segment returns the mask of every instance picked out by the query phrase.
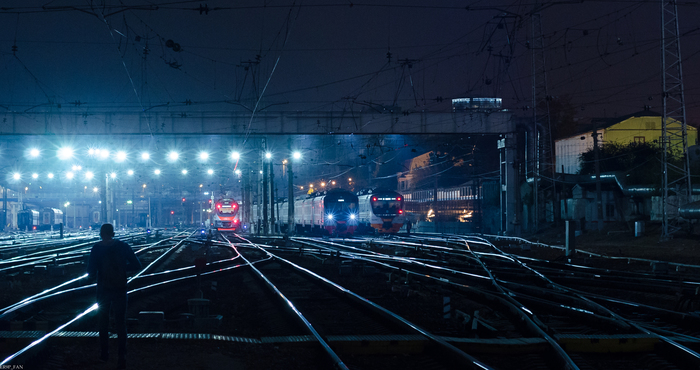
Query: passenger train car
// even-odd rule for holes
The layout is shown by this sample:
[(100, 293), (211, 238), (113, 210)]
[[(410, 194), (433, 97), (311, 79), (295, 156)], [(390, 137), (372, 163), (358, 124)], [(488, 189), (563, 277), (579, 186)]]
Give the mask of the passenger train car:
[(52, 230), (50, 229), (58, 230), (63, 222), (63, 212), (59, 209), (47, 207), (41, 211), (40, 229), (45, 230)]
[(238, 230), (240, 225), (240, 221), (237, 215), (239, 210), (239, 205), (231, 198), (221, 198), (212, 203), (212, 207), (209, 222), (209, 227), (217, 230), (221, 232), (234, 232)]
[(17, 212), (17, 225), (20, 231), (27, 231), (36, 230), (40, 228), (40, 212), (35, 210), (28, 209)]
[[(330, 235), (351, 235), (356, 231), (358, 223), (358, 197), (350, 191), (339, 189), (334, 189), (316, 193), (312, 195), (297, 198), (294, 202), (294, 227), (297, 232), (319, 233)], [(278, 221), (283, 230), (290, 227), (288, 220), (288, 202), (284, 201), (279, 204), (279, 214)]]
[(358, 226), (362, 232), (397, 233), (403, 225), (405, 221), (403, 196), (399, 193), (391, 190), (377, 188), (379, 189), (368, 189), (358, 192), (359, 212)]

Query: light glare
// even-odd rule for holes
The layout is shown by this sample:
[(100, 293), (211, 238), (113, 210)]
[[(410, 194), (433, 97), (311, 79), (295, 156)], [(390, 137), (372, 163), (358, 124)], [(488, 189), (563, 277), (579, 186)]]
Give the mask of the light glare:
[(40, 155), (40, 151), (38, 149), (34, 148), (33, 147), (30, 151), (30, 156), (34, 158), (38, 157)]
[(124, 151), (118, 151), (116, 155), (116, 161), (118, 162), (122, 162), (126, 160), (127, 158), (127, 153)]
[(61, 160), (67, 160), (73, 157), (74, 153), (73, 149), (69, 147), (63, 147), (57, 150), (57, 157)]
[(179, 154), (177, 152), (173, 151), (172, 151), (168, 153), (168, 159), (171, 161), (175, 161), (179, 158)]

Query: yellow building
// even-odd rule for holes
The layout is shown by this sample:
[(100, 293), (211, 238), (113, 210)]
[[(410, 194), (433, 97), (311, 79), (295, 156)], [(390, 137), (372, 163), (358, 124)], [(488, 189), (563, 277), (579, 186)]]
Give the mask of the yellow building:
[[(571, 174), (577, 173), (580, 168), (580, 155), (593, 147), (593, 136), (594, 128), (599, 134), (599, 145), (610, 143), (628, 144), (633, 143), (660, 143), (662, 135), (662, 115), (655, 112), (645, 111), (622, 117), (607, 119), (594, 119), (588, 124), (582, 126), (579, 134), (566, 138), (556, 140), (555, 144), (556, 162), (556, 171)], [(687, 138), (688, 146), (697, 145), (697, 128), (687, 125)], [(667, 129), (680, 131), (681, 124), (675, 120), (667, 125)], [(672, 146), (677, 144), (679, 139), (672, 139)]]

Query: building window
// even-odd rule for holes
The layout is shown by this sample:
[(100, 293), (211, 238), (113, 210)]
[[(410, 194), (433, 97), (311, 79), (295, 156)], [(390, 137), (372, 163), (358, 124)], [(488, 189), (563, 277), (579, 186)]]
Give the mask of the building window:
[(643, 136), (635, 136), (634, 139), (634, 143), (645, 143), (645, 137)]

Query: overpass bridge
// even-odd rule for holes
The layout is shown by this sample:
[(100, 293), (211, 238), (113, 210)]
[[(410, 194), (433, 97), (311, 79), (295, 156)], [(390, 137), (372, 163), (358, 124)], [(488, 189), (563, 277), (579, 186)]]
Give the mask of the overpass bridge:
[[(501, 214), (503, 231), (512, 232), (516, 205), (516, 172), (514, 168), (517, 144), (516, 125), (518, 121), (510, 111), (395, 112), (388, 111), (342, 112), (259, 112), (253, 117), (247, 112), (168, 110), (153, 110), (145, 112), (104, 111), (92, 112), (72, 108), (52, 110), (48, 112), (4, 112), (0, 124), (0, 147), (5, 163), (5, 173), (12, 162), (14, 168), (28, 164), (26, 157), (27, 148), (38, 143), (44, 147), (57, 146), (64, 142), (95, 145), (102, 143), (119, 141), (123, 147), (141, 148), (157, 141), (159, 149), (179, 146), (193, 149), (230, 146), (232, 142), (245, 143), (252, 139), (269, 137), (268, 142), (279, 147), (285, 136), (307, 135), (321, 137), (368, 137), (372, 135), (409, 135), (420, 141), (424, 135), (497, 135), (504, 140), (499, 143), (501, 187)], [(329, 161), (348, 158), (342, 149), (322, 151), (318, 148), (308, 148), (310, 157), (325, 158)], [(12, 186), (3, 174), (0, 185)], [(195, 187), (194, 183), (183, 186), (186, 190)], [(173, 182), (178, 174), (173, 168)], [(160, 182), (166, 182), (163, 174)]]

